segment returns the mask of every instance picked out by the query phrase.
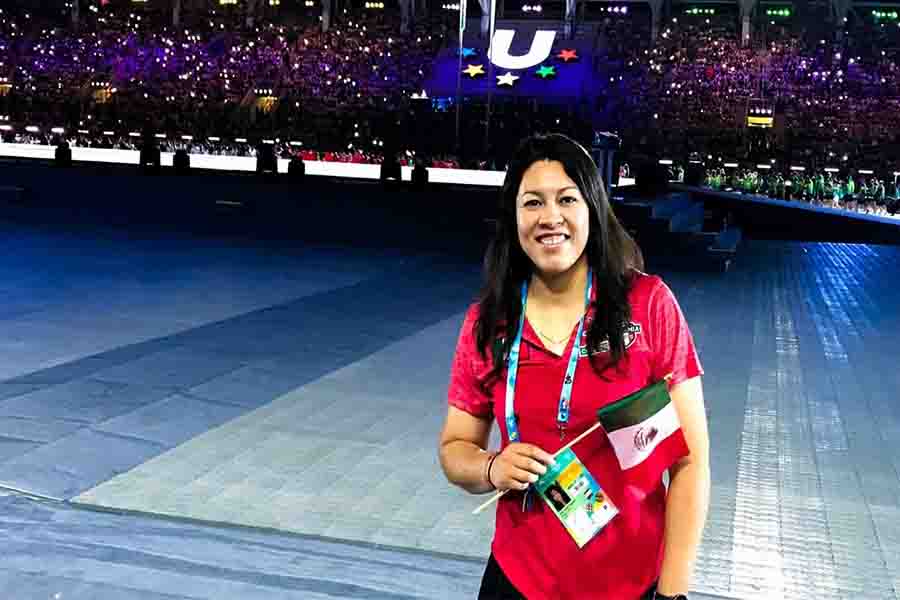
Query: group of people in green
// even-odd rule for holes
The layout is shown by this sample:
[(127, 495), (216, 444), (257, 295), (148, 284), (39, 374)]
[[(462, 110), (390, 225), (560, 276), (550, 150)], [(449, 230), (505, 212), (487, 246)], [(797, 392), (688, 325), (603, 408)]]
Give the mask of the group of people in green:
[(892, 205), (898, 194), (897, 178), (888, 183), (874, 176), (848, 175), (843, 178), (832, 172), (809, 174), (795, 170), (786, 175), (779, 171), (762, 171), (754, 169), (735, 169), (715, 168), (707, 171), (704, 186), (719, 191), (739, 191), (745, 193), (763, 195), (776, 199), (804, 201), (816, 205), (856, 211), (883, 216), (889, 216), (888, 208)]

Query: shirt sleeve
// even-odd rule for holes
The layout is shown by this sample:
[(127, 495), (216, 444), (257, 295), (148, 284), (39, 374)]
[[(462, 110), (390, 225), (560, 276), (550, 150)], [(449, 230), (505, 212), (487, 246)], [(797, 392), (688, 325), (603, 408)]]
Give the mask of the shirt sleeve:
[(492, 398), (483, 391), (477, 378), (475, 364), (478, 357), (474, 333), (474, 327), (477, 317), (477, 306), (473, 306), (467, 314), (462, 326), (451, 368), (448, 396), (448, 401), (450, 405), (480, 418), (491, 418), (493, 414)]
[(663, 281), (659, 280), (658, 285), (651, 291), (648, 310), (651, 327), (650, 338), (653, 353), (652, 366), (652, 380), (657, 381), (672, 372), (670, 388), (688, 379), (704, 374), (688, 324), (672, 291)]

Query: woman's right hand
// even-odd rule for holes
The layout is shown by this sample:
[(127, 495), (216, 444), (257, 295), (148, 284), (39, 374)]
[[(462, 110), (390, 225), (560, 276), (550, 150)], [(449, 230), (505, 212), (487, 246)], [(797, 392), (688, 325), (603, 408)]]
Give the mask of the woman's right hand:
[(533, 444), (517, 443), (511, 443), (498, 454), (490, 468), (489, 476), (491, 484), (499, 490), (525, 490), (541, 476), (546, 472), (548, 467), (554, 463), (553, 456)]

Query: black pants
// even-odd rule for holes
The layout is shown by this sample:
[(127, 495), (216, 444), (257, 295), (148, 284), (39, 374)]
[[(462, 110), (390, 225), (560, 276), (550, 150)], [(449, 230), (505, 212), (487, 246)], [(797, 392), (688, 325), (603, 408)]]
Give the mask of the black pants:
[[(503, 572), (493, 555), (491, 555), (484, 574), (478, 597), (478, 600), (526, 600), (524, 596), (515, 588)], [(652, 600), (656, 587), (655, 583), (639, 600)]]

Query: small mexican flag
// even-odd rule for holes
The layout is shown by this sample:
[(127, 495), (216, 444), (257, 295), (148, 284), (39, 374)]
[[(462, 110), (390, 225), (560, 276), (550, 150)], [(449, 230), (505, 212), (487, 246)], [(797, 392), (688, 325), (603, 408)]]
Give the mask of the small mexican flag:
[(649, 492), (658, 485), (664, 471), (689, 453), (675, 408), (668, 391), (668, 382), (664, 379), (599, 410), (598, 419), (605, 430), (623, 471), (629, 483)]

